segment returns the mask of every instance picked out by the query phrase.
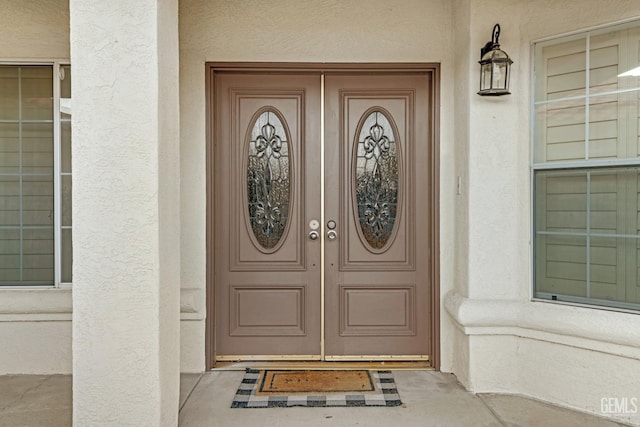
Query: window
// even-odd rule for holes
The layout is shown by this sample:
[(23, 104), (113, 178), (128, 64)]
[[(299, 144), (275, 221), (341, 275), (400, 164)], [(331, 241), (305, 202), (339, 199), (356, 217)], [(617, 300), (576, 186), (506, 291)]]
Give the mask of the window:
[(15, 65), (11, 64), (0, 64), (0, 286), (69, 286), (71, 282), (71, 188), (71, 71), (68, 65), (56, 63)]
[(534, 213), (534, 297), (539, 298), (636, 310), (640, 310), (640, 124), (640, 20), (536, 43), (534, 47), (534, 107), (532, 169)]

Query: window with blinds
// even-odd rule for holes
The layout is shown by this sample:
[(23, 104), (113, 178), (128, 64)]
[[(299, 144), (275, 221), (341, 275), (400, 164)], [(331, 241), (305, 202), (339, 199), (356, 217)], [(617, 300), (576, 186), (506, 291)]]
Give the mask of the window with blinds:
[(70, 67), (58, 64), (34, 65), (0, 65), (0, 286), (30, 286), (35, 285), (58, 286), (71, 283), (71, 200)]
[(535, 60), (534, 107), (532, 168), (534, 200), (534, 297), (636, 310), (640, 310), (640, 158), (640, 22), (636, 21), (537, 43), (534, 47)]

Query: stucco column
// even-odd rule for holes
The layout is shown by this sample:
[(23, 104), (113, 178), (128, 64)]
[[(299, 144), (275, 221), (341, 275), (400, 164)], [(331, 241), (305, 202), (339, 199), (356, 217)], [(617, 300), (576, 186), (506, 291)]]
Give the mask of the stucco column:
[[(527, 205), (529, 201), (528, 172), (528, 144), (519, 141), (528, 141), (527, 109), (520, 108), (521, 100), (527, 97), (526, 86), (527, 77), (526, 58), (517, 54), (520, 41), (519, 19), (521, 12), (519, 3), (501, 2), (490, 0), (457, 1), (457, 11), (469, 24), (465, 27), (458, 26), (457, 36), (459, 43), (457, 75), (460, 87), (466, 92), (462, 101), (457, 107), (466, 122), (459, 127), (466, 127), (462, 135), (467, 153), (459, 155), (463, 182), (460, 199), (466, 201), (459, 211), (463, 213), (461, 224), (467, 236), (466, 258), (466, 288), (460, 286), (460, 294), (475, 299), (528, 299), (526, 284), (529, 280), (529, 258), (528, 243), (529, 237)], [(503, 49), (512, 56), (511, 95), (498, 97), (479, 96), (480, 48), (491, 39), (493, 26), (499, 22), (502, 30), (499, 41)]]
[[(456, 166), (459, 182), (456, 206), (456, 287), (445, 296), (445, 309), (461, 327), (451, 329), (452, 344), (451, 369), (467, 388), (474, 390), (491, 382), (499, 391), (515, 389), (515, 338), (489, 329), (473, 332), (469, 324), (513, 326), (517, 315), (516, 302), (528, 299), (529, 272), (528, 229), (528, 108), (521, 108), (522, 100), (528, 96), (526, 88), (526, 58), (519, 54), (520, 38), (519, 21), (522, 14), (520, 3), (489, 0), (457, 0), (454, 5), (456, 59), (455, 64)], [(480, 48), (491, 39), (493, 26), (499, 22), (502, 30), (500, 42), (504, 50), (513, 56), (511, 96), (483, 97), (476, 94), (479, 89)]]
[(178, 0), (70, 0), (73, 115), (73, 219), (74, 223), (73, 314), (73, 420), (77, 426), (124, 425), (141, 426), (177, 425), (179, 389), (179, 149), (178, 64)]

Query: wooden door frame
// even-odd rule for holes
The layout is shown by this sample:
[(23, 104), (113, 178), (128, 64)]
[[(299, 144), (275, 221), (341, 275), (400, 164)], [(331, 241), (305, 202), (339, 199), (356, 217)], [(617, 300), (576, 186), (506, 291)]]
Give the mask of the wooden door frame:
[(428, 113), (429, 132), (432, 143), (430, 149), (430, 172), (431, 184), (429, 202), (433, 209), (428, 229), (433, 240), (431, 256), (426, 260), (430, 265), (430, 280), (432, 284), (430, 291), (430, 305), (431, 319), (430, 332), (432, 353), (429, 360), (437, 371), (440, 367), (440, 258), (439, 217), (440, 211), (439, 186), (440, 182), (439, 163), (440, 129), (440, 63), (284, 63), (236, 62), (205, 62), (205, 83), (206, 101), (205, 105), (206, 123), (206, 309), (205, 332), (205, 369), (209, 371), (214, 365), (216, 357), (214, 347), (215, 340), (214, 267), (213, 263), (214, 251), (214, 197), (210, 197), (215, 189), (214, 154), (215, 121), (213, 116), (215, 101), (215, 74), (225, 72), (238, 72), (345, 73), (370, 73), (374, 74), (397, 73), (416, 73), (430, 76), (432, 87), (430, 91), (430, 109)]

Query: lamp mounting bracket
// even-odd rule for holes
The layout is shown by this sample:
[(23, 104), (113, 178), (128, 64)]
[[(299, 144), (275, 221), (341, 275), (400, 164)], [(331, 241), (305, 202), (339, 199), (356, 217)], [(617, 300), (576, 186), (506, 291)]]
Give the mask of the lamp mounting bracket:
[(497, 22), (493, 28), (492, 33), (492, 37), (491, 41), (487, 42), (484, 47), (481, 48), (481, 60), (485, 54), (489, 52), (495, 48), (499, 48), (500, 25)]

